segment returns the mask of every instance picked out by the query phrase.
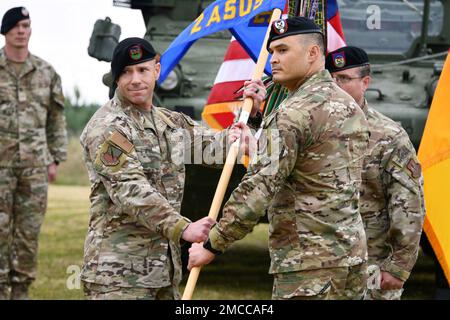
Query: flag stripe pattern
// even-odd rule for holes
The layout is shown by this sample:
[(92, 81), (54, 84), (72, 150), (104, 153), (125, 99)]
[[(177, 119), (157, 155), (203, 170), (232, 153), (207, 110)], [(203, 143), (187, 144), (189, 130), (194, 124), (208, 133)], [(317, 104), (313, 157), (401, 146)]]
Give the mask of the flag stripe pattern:
[[(211, 127), (220, 130), (229, 127), (232, 123), (242, 104), (237, 98), (236, 91), (243, 86), (244, 81), (251, 79), (255, 66), (255, 64), (249, 55), (237, 40), (233, 37), (225, 55), (223, 64), (220, 68), (202, 114), (204, 120)], [(327, 0), (327, 28), (328, 50), (331, 51), (346, 45), (336, 0)], [(289, 3), (286, 2), (282, 18), (286, 18), (289, 11)], [(263, 33), (255, 33), (255, 37), (263, 36)]]

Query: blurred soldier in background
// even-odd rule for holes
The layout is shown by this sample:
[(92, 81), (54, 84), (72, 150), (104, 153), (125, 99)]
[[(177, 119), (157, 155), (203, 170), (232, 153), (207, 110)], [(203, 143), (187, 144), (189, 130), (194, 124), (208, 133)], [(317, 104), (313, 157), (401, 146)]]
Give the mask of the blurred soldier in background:
[(326, 66), (339, 86), (352, 96), (364, 112), (369, 123), (370, 137), (368, 154), (365, 159), (362, 174), (362, 185), (360, 197), (360, 210), (363, 220), (367, 238), (369, 259), (369, 278), (367, 299), (400, 299), (403, 285), (408, 278), (417, 258), (425, 211), (423, 193), (423, 180), (420, 167), (415, 150), (406, 132), (399, 124), (369, 106), (365, 98), (365, 93), (370, 83), (370, 65), (366, 52), (360, 48), (349, 46), (328, 53), (326, 60)]
[(5, 46), (0, 51), (0, 299), (27, 299), (29, 286), (36, 276), (36, 267), (39, 231), (46, 211), (48, 181), (52, 182), (56, 177), (56, 169), (58, 164), (66, 159), (67, 139), (64, 111), (64, 97), (62, 91), (60, 77), (48, 63), (30, 53), (28, 47), (31, 32), (29, 12), (23, 7), (16, 7), (7, 11), (2, 18), (1, 34), (5, 36)]

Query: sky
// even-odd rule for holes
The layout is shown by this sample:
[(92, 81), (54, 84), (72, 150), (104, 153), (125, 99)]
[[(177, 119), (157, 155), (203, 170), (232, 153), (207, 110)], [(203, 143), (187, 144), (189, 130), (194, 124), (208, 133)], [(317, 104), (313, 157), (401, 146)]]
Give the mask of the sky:
[[(30, 52), (42, 58), (51, 64), (57, 72), (61, 76), (64, 94), (73, 98), (75, 85), (79, 88), (81, 95), (80, 102), (87, 103), (104, 104), (108, 98), (108, 88), (102, 84), (102, 76), (110, 70), (110, 64), (106, 62), (101, 62), (89, 56), (87, 50), (94, 24), (97, 19), (103, 19), (107, 16), (111, 18), (112, 22), (121, 25), (121, 35), (120, 40), (133, 36), (143, 37), (145, 33), (145, 25), (140, 11), (113, 6), (113, 0), (0, 0), (0, 20), (8, 9), (19, 6), (25, 6), (30, 13), (32, 32), (29, 46)], [(0, 34), (0, 48), (4, 46), (4, 37)]]

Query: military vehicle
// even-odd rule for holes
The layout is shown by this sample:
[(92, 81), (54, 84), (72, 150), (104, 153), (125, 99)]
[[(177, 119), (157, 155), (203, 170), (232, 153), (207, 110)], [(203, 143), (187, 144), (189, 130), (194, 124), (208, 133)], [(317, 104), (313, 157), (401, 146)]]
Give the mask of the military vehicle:
[[(347, 43), (364, 48), (368, 52), (373, 68), (372, 83), (366, 97), (370, 105), (391, 118), (401, 123), (409, 135), (416, 149), (418, 149), (430, 106), (443, 64), (444, 59), (450, 46), (450, 0), (338, 0), (341, 19)], [(199, 40), (192, 47), (164, 82), (156, 90), (156, 104), (185, 113), (200, 121), (202, 111), (230, 40), (231, 35), (226, 31)], [(146, 28), (145, 36), (161, 54), (178, 35), (184, 29), (213, 1), (193, 0), (114, 0), (113, 5), (141, 10)], [(194, 219), (207, 215), (220, 174), (220, 170), (197, 166), (187, 165), (186, 191), (182, 207), (182, 213)], [(98, 20), (94, 30), (89, 49), (90, 54), (100, 60), (110, 61), (113, 50), (119, 39), (120, 29), (109, 20)], [(231, 179), (226, 198), (237, 185), (245, 171), (242, 165), (237, 165)], [(424, 241), (423, 247), (429, 254), (433, 253)], [(443, 287), (448, 286), (445, 279), (438, 279)], [(104, 84), (111, 85), (110, 81), (105, 77)]]
[[(341, 19), (347, 43), (364, 48), (368, 52), (373, 69), (373, 80), (366, 97), (370, 105), (389, 117), (400, 122), (409, 135), (414, 145), (418, 149), (430, 105), (450, 42), (450, 1), (440, 1), (436, 0), (426, 1), (419, 0), (407, 1), (373, 1), (362, 0), (358, 1), (339, 1), (341, 15)], [(380, 18), (379, 25), (375, 20)]]

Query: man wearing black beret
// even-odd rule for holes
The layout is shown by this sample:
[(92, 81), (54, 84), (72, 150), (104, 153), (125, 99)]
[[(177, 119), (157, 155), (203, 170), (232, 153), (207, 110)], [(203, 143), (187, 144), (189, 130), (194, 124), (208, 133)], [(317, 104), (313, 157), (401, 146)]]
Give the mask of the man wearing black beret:
[[(235, 241), (244, 237), (267, 211), (270, 224), (269, 231), (270, 272), (274, 277), (272, 299), (363, 299), (366, 287), (366, 265), (367, 253), (365, 233), (358, 206), (362, 162), (368, 143), (367, 123), (362, 111), (352, 98), (336, 85), (328, 71), (324, 70), (324, 38), (320, 29), (313, 21), (300, 17), (276, 20), (271, 27), (267, 48), (272, 55), (270, 59), (273, 81), (287, 87), (289, 94), (276, 111), (265, 118), (263, 134), (270, 138), (270, 144), (267, 148), (280, 160), (275, 168), (263, 157), (258, 157), (223, 209), (223, 218), (210, 230), (209, 239), (205, 245), (194, 244), (190, 250), (189, 268), (206, 264), (212, 261), (215, 253), (223, 252)], [(239, 123), (244, 138), (250, 139), (248, 127)]]
[[(176, 299), (180, 297), (178, 287), (181, 277), (180, 241), (201, 242), (205, 240), (214, 221), (208, 217), (192, 222), (180, 214), (185, 175), (183, 150), (188, 150), (191, 155), (220, 149), (223, 156), (218, 160), (223, 161), (224, 153), (221, 134), (214, 135), (210, 130), (196, 123), (186, 115), (153, 105), (154, 88), (160, 73), (160, 64), (156, 58), (156, 52), (149, 42), (140, 38), (127, 38), (119, 43), (114, 51), (111, 66), (112, 76), (117, 87), (114, 97), (94, 114), (81, 135), (85, 161), (92, 185), (91, 201), (91, 217), (85, 245), (84, 265), (81, 277), (86, 296), (91, 299)], [(264, 92), (256, 96), (261, 102), (264, 97)]]
[(39, 232), (46, 211), (48, 182), (52, 182), (56, 177), (57, 164), (66, 159), (67, 139), (64, 111), (64, 100), (60, 78), (51, 65), (29, 52), (28, 46), (31, 34), (31, 24), (29, 12), (25, 7), (16, 7), (9, 10), (3, 15), (0, 31), (5, 38), (5, 46), (0, 51), (0, 224), (0, 299), (28, 299), (28, 287), (35, 280)]
[(352, 96), (365, 113), (371, 133), (370, 137), (368, 154), (364, 161), (360, 197), (360, 210), (366, 231), (369, 259), (369, 268), (373, 276), (369, 278), (367, 299), (400, 299), (403, 285), (408, 278), (417, 258), (425, 211), (423, 195), (423, 180), (420, 167), (415, 150), (407, 134), (401, 125), (372, 108), (368, 105), (365, 95), (370, 83), (370, 66), (368, 56), (362, 48), (347, 46), (329, 53), (326, 58), (326, 66), (339, 86)]

